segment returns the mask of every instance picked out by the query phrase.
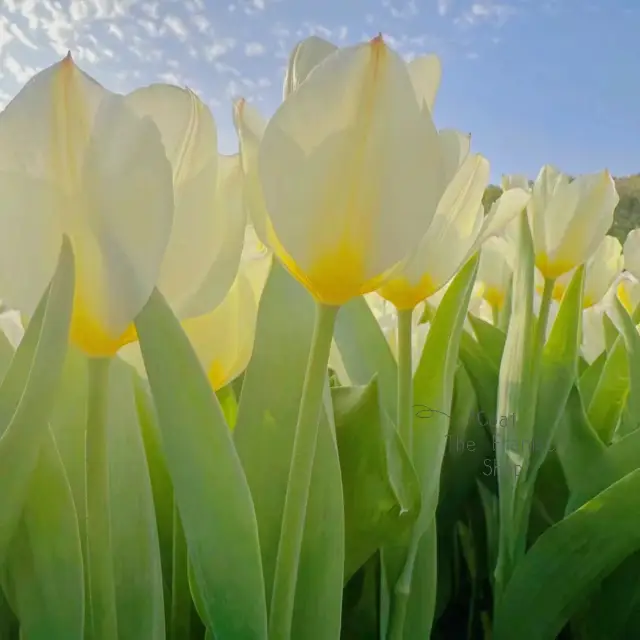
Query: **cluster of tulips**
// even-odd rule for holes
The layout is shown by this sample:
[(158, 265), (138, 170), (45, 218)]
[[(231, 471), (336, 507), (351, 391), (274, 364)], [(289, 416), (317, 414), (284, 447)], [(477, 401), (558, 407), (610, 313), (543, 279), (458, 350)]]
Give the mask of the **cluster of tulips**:
[[(159, 83), (122, 95), (110, 92), (78, 68), (70, 56), (34, 76), (0, 114), (0, 294), (3, 304), (0, 361), (0, 636), (8, 640), (305, 639), (371, 638), (417, 640), (433, 636), (449, 598), (442, 591), (449, 542), (465, 518), (460, 503), (483, 504), (491, 604), (483, 619), (496, 640), (553, 639), (566, 625), (596, 625), (583, 606), (604, 577), (640, 547), (640, 510), (632, 499), (640, 457), (629, 443), (640, 420), (640, 341), (633, 316), (640, 288), (640, 231), (631, 232), (624, 247), (607, 235), (619, 197), (609, 171), (571, 178), (546, 165), (533, 183), (520, 176), (504, 177), (502, 196), (486, 211), (482, 202), (490, 172), (488, 160), (471, 150), (470, 135), (435, 127), (432, 113), (442, 73), (438, 57), (429, 54), (407, 63), (379, 37), (344, 49), (312, 36), (291, 52), (281, 104), (268, 122), (244, 99), (232, 106), (240, 152), (229, 157), (218, 153), (215, 121), (206, 105), (190, 90)], [(533, 532), (529, 523), (548, 497), (539, 487), (551, 467), (561, 510)], [(446, 448), (453, 435), (491, 447), (470, 459)], [(492, 433), (478, 435), (477, 410), (491, 417)], [(496, 466), (496, 479), (479, 482), (488, 455)], [(505, 437), (500, 416), (516, 416)], [(628, 618), (616, 612), (622, 639)]]

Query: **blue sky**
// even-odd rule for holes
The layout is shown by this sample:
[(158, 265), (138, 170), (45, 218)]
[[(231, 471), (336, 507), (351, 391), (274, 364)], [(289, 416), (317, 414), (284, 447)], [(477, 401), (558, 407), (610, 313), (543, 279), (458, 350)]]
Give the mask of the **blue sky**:
[(425, 53), (438, 53), (443, 63), (443, 77), (435, 111), (436, 125), (471, 132), (473, 149), (489, 158), (493, 182), (504, 173), (524, 173), (533, 179), (542, 165), (548, 162), (573, 175), (608, 168), (617, 176), (640, 172), (640, 92), (637, 81), (640, 70), (640, 4), (635, 0), (255, 0), (2, 0), (0, 11), (0, 104), (6, 104), (34, 72), (57, 61), (70, 49), (77, 64), (109, 88), (124, 92), (159, 80), (191, 87), (210, 105), (218, 123), (220, 152), (232, 153), (238, 148), (231, 122), (231, 99), (240, 95), (252, 101), (268, 117), (280, 103), (286, 58), (297, 41), (313, 33), (341, 45), (362, 41), (382, 32), (390, 45), (408, 58)]

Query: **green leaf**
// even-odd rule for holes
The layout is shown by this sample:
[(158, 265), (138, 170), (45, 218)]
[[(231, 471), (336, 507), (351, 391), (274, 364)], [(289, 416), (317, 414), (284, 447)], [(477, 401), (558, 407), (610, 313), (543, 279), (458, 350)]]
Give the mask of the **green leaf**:
[(580, 393), (587, 407), (590, 403), (601, 376), (607, 359), (607, 352), (603, 351), (580, 375), (579, 382)]
[(337, 317), (334, 335), (334, 341), (349, 379), (342, 384), (367, 385), (376, 375), (379, 381), (379, 391), (383, 409), (391, 416), (397, 416), (397, 364), (381, 329), (364, 297), (358, 297), (344, 305)]
[(503, 353), (506, 340), (506, 334), (498, 328), (482, 319), (472, 314), (467, 314), (479, 344), (494, 366), (499, 369)]
[(28, 488), (29, 479), (37, 463), (40, 446), (47, 433), (47, 421), (52, 409), (67, 350), (74, 288), (74, 266), (72, 250), (67, 239), (63, 243), (57, 269), (49, 288), (42, 298), (9, 367), (0, 387), (0, 467), (2, 471), (0, 479), (0, 562), (19, 519)]
[(603, 314), (602, 318), (605, 337), (605, 348), (608, 353), (611, 350), (618, 339), (619, 335), (618, 329), (611, 319), (607, 314)]
[(617, 427), (626, 404), (629, 391), (629, 379), (628, 360), (623, 341), (619, 338), (610, 349), (599, 380), (588, 407), (588, 417), (590, 423), (605, 444), (609, 444)]
[(577, 378), (577, 360), (580, 349), (580, 326), (582, 315), (584, 276), (584, 268), (580, 268), (574, 274), (562, 300), (559, 310), (543, 351), (536, 405), (533, 438), (528, 442), (521, 443), (530, 449), (530, 459), (524, 480), (528, 486), (528, 491), (532, 493), (537, 475), (551, 447), (556, 430), (564, 414), (565, 406), (572, 388)]
[(47, 430), (37, 465), (31, 477), (19, 527), (7, 554), (4, 585), (19, 619), (24, 637), (30, 640), (49, 640), (54, 637), (72, 640), (84, 640), (84, 572), (78, 520), (70, 487), (52, 434)]
[[(275, 261), (261, 297), (253, 355), (245, 374), (234, 435), (234, 440), (253, 496), (258, 524), (267, 603), (270, 602), (296, 423), (313, 330), (315, 306), (311, 296)], [(344, 563), (344, 519), (342, 486), (329, 389), (327, 385), (323, 414), (320, 423), (310, 489), (295, 599), (292, 636), (312, 640), (339, 637)]]
[(528, 463), (529, 447), (523, 443), (530, 443), (533, 438), (534, 419), (531, 409), (534, 405), (532, 360), (534, 351), (533, 336), (533, 312), (534, 266), (533, 244), (526, 212), (520, 214), (518, 260), (514, 271), (511, 321), (508, 330), (500, 371), (498, 393), (497, 414), (501, 418), (495, 441), (499, 488), (500, 526), (500, 539), (496, 578), (497, 599), (504, 588), (519, 554), (523, 552), (525, 522), (521, 522), (518, 511), (523, 501), (518, 501), (523, 476), (520, 472)]
[[(625, 345), (628, 364), (629, 386), (629, 393), (627, 397), (627, 405), (625, 408), (628, 412), (629, 419), (626, 426), (628, 432), (637, 428), (640, 423), (640, 336), (632, 319), (629, 315), (617, 296), (614, 296), (614, 312), (618, 318), (621, 325), (621, 335)], [(616, 432), (616, 436), (625, 435), (619, 428)]]
[(266, 639), (267, 623), (265, 596), (256, 519), (249, 488), (220, 406), (196, 355), (181, 327), (160, 292), (155, 290), (136, 320), (141, 350), (156, 408), (163, 447), (174, 490), (196, 579), (205, 603), (206, 625), (221, 637)]
[(377, 381), (375, 378), (367, 387), (340, 387), (333, 390), (333, 400), (345, 502), (345, 583), (381, 547), (397, 538), (415, 522), (420, 508), (420, 488), (410, 460), (393, 425), (380, 410)]
[(116, 358), (110, 365), (107, 427), (108, 445), (111, 536), (119, 640), (165, 639), (164, 598), (159, 544), (151, 484), (139, 422), (133, 383), (134, 372), (128, 365)]
[[(392, 605), (390, 625), (395, 625), (400, 618), (394, 611), (406, 606), (407, 615), (403, 633), (421, 637), (429, 637), (435, 609), (437, 583), (432, 569), (436, 561), (435, 544), (423, 538), (432, 525), (438, 502), (441, 468), (447, 442), (455, 373), (461, 336), (468, 306), (477, 271), (478, 257), (476, 253), (456, 275), (443, 297), (429, 331), (422, 355), (414, 375), (413, 463), (422, 489), (422, 504), (419, 518), (412, 532), (410, 542), (400, 541), (385, 550), (385, 575), (389, 585), (395, 585), (396, 603)], [(417, 563), (418, 554), (432, 553), (431, 557), (420, 555), (421, 561)], [(421, 608), (411, 601), (420, 598)], [(421, 586), (419, 590), (413, 590), (414, 581)], [(383, 625), (386, 624), (386, 614), (383, 609)]]
[(538, 540), (517, 567), (496, 612), (493, 640), (547, 640), (556, 637), (574, 612), (604, 577), (628, 556), (640, 548), (640, 512), (637, 508), (637, 493), (640, 489), (640, 469), (626, 476), (547, 531)]
[(161, 442), (161, 434), (158, 427), (156, 413), (147, 383), (142, 378), (134, 375), (134, 392), (139, 421), (151, 483), (163, 574), (163, 588), (165, 607), (165, 622), (169, 629), (171, 612), (168, 604), (171, 600), (171, 590), (173, 571), (173, 538), (174, 510), (173, 488)]

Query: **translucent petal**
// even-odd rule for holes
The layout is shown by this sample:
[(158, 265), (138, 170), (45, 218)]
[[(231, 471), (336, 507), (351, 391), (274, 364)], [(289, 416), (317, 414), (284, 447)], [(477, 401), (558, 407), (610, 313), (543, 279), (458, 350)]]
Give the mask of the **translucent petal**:
[(421, 105), (425, 104), (429, 111), (433, 112), (435, 102), (441, 79), (442, 71), (440, 59), (436, 55), (430, 54), (414, 58), (408, 65), (410, 76), (420, 104)]
[(624, 266), (636, 279), (640, 279), (640, 229), (633, 229), (628, 235), (625, 241), (623, 250), (624, 254)]
[(172, 172), (157, 128), (150, 119), (139, 120), (127, 106), (123, 97), (113, 95), (103, 102), (95, 120), (83, 170), (82, 191), (72, 209), (74, 214), (70, 230), (77, 266), (76, 301), (72, 331), (83, 348), (95, 355), (115, 352), (118, 345), (113, 343), (127, 328), (145, 304), (156, 283), (171, 231), (173, 212)]
[(470, 150), (471, 138), (470, 134), (465, 134), (453, 129), (444, 129), (439, 132), (445, 170), (445, 181), (447, 184), (451, 181), (462, 164), (469, 154)]
[(312, 36), (300, 42), (296, 45), (290, 55), (284, 86), (283, 96), (285, 100), (307, 77), (315, 67), (327, 57), (339, 48), (328, 41), (316, 36)]
[(176, 305), (176, 313), (180, 319), (202, 315), (216, 308), (225, 297), (236, 277), (242, 253), (247, 218), (243, 190), (243, 177), (239, 154), (231, 156), (220, 156), (219, 161), (218, 183), (214, 208), (216, 212), (216, 226), (215, 233), (211, 240), (208, 271), (197, 289), (190, 294), (182, 297), (180, 304)]
[(0, 298), (10, 307), (21, 311), (29, 317), (33, 314), (39, 300), (49, 284), (55, 270), (61, 246), (62, 235), (61, 224), (57, 212), (66, 200), (51, 184), (22, 173), (13, 173), (2, 171), (0, 175), (0, 277)]
[(444, 188), (444, 171), (438, 136), (432, 121), (420, 111), (405, 63), (378, 38), (370, 43), (341, 49), (323, 62), (278, 109), (266, 128), (259, 151), (259, 172), (265, 204), (275, 233), (287, 255), (274, 248), (289, 270), (320, 300), (329, 304), (341, 304), (354, 296), (375, 289), (381, 277), (412, 250), (427, 229)]
[(166, 84), (156, 84), (135, 91), (126, 97), (127, 103), (139, 116), (149, 116), (159, 128), (164, 146), (173, 171), (175, 209), (171, 237), (162, 265), (159, 288), (174, 310), (184, 305), (186, 300), (195, 294), (209, 271), (216, 238), (221, 235), (226, 212), (218, 210), (215, 205), (218, 167), (217, 136), (215, 123), (210, 111), (202, 101), (191, 91)]
[(182, 325), (193, 346), (196, 353), (208, 375), (214, 389), (220, 389), (241, 374), (248, 364), (252, 353), (257, 319), (257, 304), (251, 284), (244, 273), (240, 271), (237, 279), (224, 300), (216, 309), (208, 314), (183, 321)]

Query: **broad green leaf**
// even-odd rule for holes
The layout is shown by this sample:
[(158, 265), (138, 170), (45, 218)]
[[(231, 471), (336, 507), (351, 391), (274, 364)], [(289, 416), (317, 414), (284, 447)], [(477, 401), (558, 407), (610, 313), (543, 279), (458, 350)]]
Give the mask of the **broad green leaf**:
[(605, 313), (602, 317), (604, 331), (605, 337), (605, 347), (607, 352), (611, 351), (615, 344), (618, 339), (619, 335), (618, 329), (610, 317)]
[(135, 373), (129, 365), (116, 358), (110, 365), (107, 424), (108, 446), (111, 533), (119, 640), (137, 640), (141, 638), (163, 640), (165, 636), (164, 598), (159, 545), (152, 490), (139, 421), (133, 384)]
[[(296, 423), (312, 335), (315, 309), (312, 297), (275, 261), (261, 297), (253, 355), (244, 377), (234, 436), (234, 441), (251, 489), (257, 517), (267, 602), (270, 602)], [(344, 571), (344, 523), (342, 486), (337, 448), (331, 424), (332, 417), (328, 396), (320, 423), (310, 490), (296, 592), (292, 636), (321, 640), (338, 637), (340, 627), (341, 593)]]
[(469, 314), (468, 316), (478, 342), (484, 352), (489, 358), (494, 366), (499, 369), (506, 340), (506, 336), (504, 332), (498, 328), (473, 314)]
[(523, 446), (528, 447), (530, 459), (524, 480), (528, 486), (528, 491), (532, 493), (537, 475), (551, 447), (557, 427), (563, 417), (566, 403), (572, 388), (577, 378), (577, 359), (580, 348), (580, 329), (585, 269), (581, 267), (573, 276), (563, 298), (557, 315), (543, 351), (540, 372), (540, 381), (537, 393), (533, 438), (528, 442), (523, 442)]
[(460, 516), (464, 503), (475, 487), (476, 477), (483, 471), (486, 460), (494, 457), (492, 437), (488, 434), (490, 419), (484, 411), (479, 410), (473, 385), (464, 367), (460, 365), (456, 372), (450, 427), (442, 470), (441, 485), (437, 514), (439, 527), (453, 528), (455, 522)]
[(425, 407), (436, 411), (427, 421), (415, 413), (413, 425), (414, 435), (413, 462), (422, 486), (423, 500), (419, 527), (424, 532), (429, 527), (437, 506), (440, 473), (449, 431), (449, 419), (453, 397), (453, 387), (461, 333), (477, 270), (478, 259), (475, 255), (459, 272), (448, 289), (439, 307), (429, 332), (425, 346), (414, 376), (414, 406)]
[[(395, 584), (397, 603), (391, 607), (402, 606), (403, 593), (408, 593), (406, 600), (407, 615), (404, 627), (405, 638), (408, 633), (428, 638), (435, 608), (436, 585), (431, 572), (436, 561), (435, 546), (422, 539), (432, 523), (438, 502), (440, 475), (448, 435), (454, 380), (461, 334), (477, 270), (478, 258), (475, 254), (455, 277), (442, 299), (430, 328), (424, 348), (414, 376), (413, 462), (422, 490), (422, 504), (419, 518), (413, 529), (408, 546), (402, 540), (385, 549), (385, 578), (390, 588)], [(431, 556), (417, 564), (417, 556), (425, 546)], [(430, 608), (422, 611), (411, 602), (416, 597)], [(426, 596), (424, 584), (429, 584), (434, 594)], [(421, 585), (420, 591), (413, 591), (414, 580)], [(387, 613), (383, 610), (383, 626), (387, 623)], [(424, 419), (424, 411), (431, 412), (428, 419)], [(394, 625), (393, 617), (389, 624)]]
[(637, 495), (640, 488), (640, 470), (636, 470), (611, 486), (553, 527), (540, 537), (517, 567), (497, 608), (494, 623), (493, 640), (547, 640), (556, 637), (572, 615), (597, 586), (599, 582), (627, 557), (640, 548), (640, 512), (637, 508)]
[(385, 414), (381, 414), (377, 380), (375, 378), (367, 387), (340, 387), (333, 390), (333, 398), (338, 446), (344, 491), (345, 529), (345, 581), (349, 580), (353, 575), (378, 549), (396, 538), (415, 522), (420, 508), (420, 488), (410, 460), (393, 425), (389, 421)]
[[(621, 326), (621, 335), (625, 345), (628, 364), (629, 386), (629, 393), (627, 397), (627, 405), (625, 408), (628, 412), (628, 421), (626, 427), (628, 431), (635, 430), (640, 422), (640, 336), (632, 319), (629, 315), (617, 296), (614, 299), (614, 311), (618, 318)], [(627, 435), (619, 429), (615, 435)]]
[(609, 444), (616, 429), (627, 401), (629, 390), (629, 377), (628, 360), (623, 340), (618, 338), (610, 349), (599, 380), (588, 407), (588, 417), (590, 423), (605, 444)]
[[(534, 351), (533, 338), (533, 312), (534, 266), (533, 244), (526, 212), (520, 214), (519, 231), (518, 259), (514, 270), (513, 283), (512, 312), (500, 369), (498, 392), (497, 414), (500, 418), (495, 437), (499, 489), (500, 525), (500, 539), (498, 560), (496, 572), (497, 599), (508, 580), (517, 556), (523, 551), (525, 523), (520, 522), (519, 508), (524, 501), (518, 501), (519, 487), (524, 478), (521, 472), (528, 463), (529, 448), (527, 444), (533, 440), (534, 417), (531, 409), (534, 405), (532, 359)], [(502, 418), (506, 415), (507, 421), (502, 425)]]
[(359, 297), (347, 303), (340, 311), (337, 318), (334, 334), (335, 344), (340, 355), (342, 363), (349, 377), (348, 383), (352, 385), (367, 385), (375, 375), (379, 381), (379, 390), (383, 408), (391, 416), (397, 416), (397, 364), (381, 329), (364, 297)]
[(464, 331), (461, 337), (459, 356), (472, 383), (483, 415), (490, 424), (496, 425), (497, 393), (499, 374), (499, 369), (492, 364), (475, 340)]
[(196, 579), (205, 603), (206, 625), (221, 637), (266, 638), (267, 626), (265, 595), (256, 519), (249, 488), (220, 406), (201, 365), (178, 321), (160, 293), (156, 289), (136, 320), (141, 350), (156, 408), (163, 447)]
[(596, 389), (604, 368), (607, 358), (607, 352), (603, 351), (580, 375), (579, 384), (581, 395), (586, 405), (588, 407)]
[(48, 290), (43, 296), (21, 342), (18, 347), (0, 387), (0, 467), (2, 471), (0, 478), (0, 561), (4, 556), (6, 547), (18, 522), (28, 487), (29, 479), (37, 463), (40, 445), (47, 433), (47, 421), (52, 409), (67, 350), (74, 288), (74, 266), (72, 250), (69, 241), (64, 240), (57, 269)]
[(160, 550), (163, 575), (165, 614), (166, 624), (170, 625), (170, 609), (168, 605), (171, 599), (174, 511), (173, 488), (161, 442), (161, 434), (158, 426), (156, 413), (152, 398), (146, 381), (139, 377), (134, 376), (134, 391), (139, 422), (144, 445), (154, 501), (154, 507)]
[(573, 491), (567, 510), (569, 514), (612, 484), (640, 467), (640, 431), (635, 431), (608, 447), (604, 447), (598, 440), (598, 446), (592, 443), (593, 438), (589, 439), (591, 455), (581, 455), (582, 451), (578, 450), (577, 455), (570, 451), (566, 454), (577, 458)]
[(40, 452), (39, 459), (31, 478), (19, 526), (8, 552), (5, 568), (5, 587), (11, 598), (25, 638), (32, 640), (46, 640), (61, 638), (68, 640), (84, 640), (84, 572), (78, 520), (70, 487), (52, 433), (47, 430)]

